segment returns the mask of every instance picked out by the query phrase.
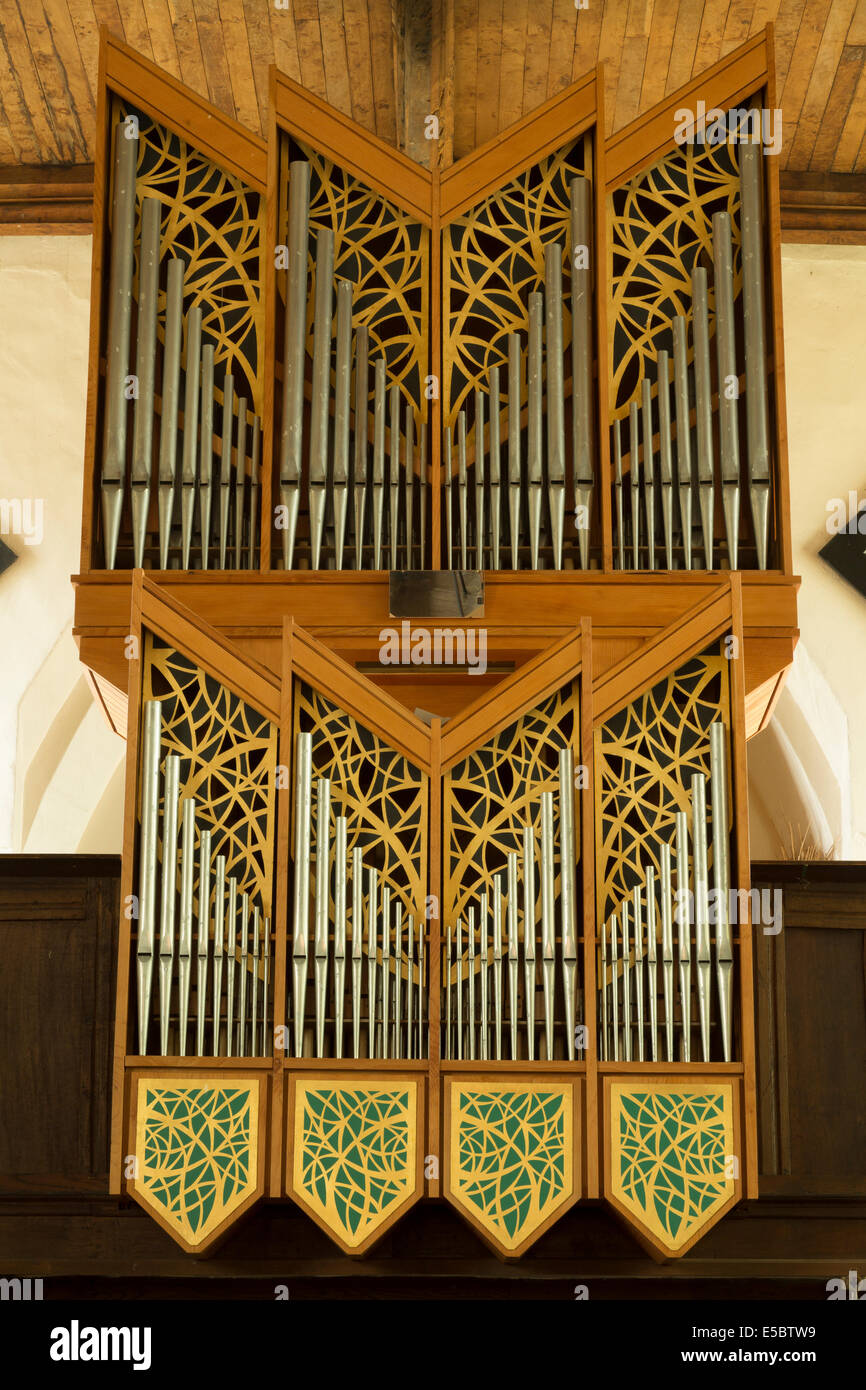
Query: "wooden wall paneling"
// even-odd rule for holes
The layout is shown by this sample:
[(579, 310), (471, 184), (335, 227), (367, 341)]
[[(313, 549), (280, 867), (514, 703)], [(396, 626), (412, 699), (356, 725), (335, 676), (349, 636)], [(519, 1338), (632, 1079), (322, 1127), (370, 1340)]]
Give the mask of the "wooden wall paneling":
[(599, 1115), (595, 892), (595, 824), (593, 705), (593, 659), (591, 622), (585, 618), (580, 627), (581, 670), (580, 677), (580, 762), (587, 773), (587, 785), (579, 794), (582, 898), (581, 931), (583, 939), (582, 966), (584, 985), (584, 1021), (589, 1035), (585, 1056), (586, 1082), (584, 1089), (585, 1123), (583, 1127), (585, 1195), (594, 1200), (600, 1195), (599, 1155)]
[[(750, 888), (749, 810), (745, 720), (745, 687), (741, 581), (738, 571), (730, 575), (731, 633), (734, 640), (733, 656), (730, 662), (732, 727), (730, 745), (732, 759), (731, 778), (733, 819), (735, 842), (731, 863), (733, 869), (732, 884), (742, 891)], [(739, 993), (741, 1056), (744, 1070), (742, 1131), (745, 1144), (745, 1163), (741, 1162), (745, 1197), (758, 1197), (758, 1131), (756, 1069), (752, 925), (747, 911), (735, 934), (739, 944), (735, 959), (739, 967)]]
[(134, 638), (129, 661), (127, 694), (128, 702), (122, 865), (120, 893), (121, 913), (118, 939), (111, 1119), (111, 1140), (109, 1174), (109, 1192), (118, 1193), (122, 1190), (125, 1095), (125, 1064), (129, 1034), (129, 1009), (132, 986), (130, 967), (132, 955), (133, 921), (126, 913), (126, 905), (131, 901), (137, 838), (137, 815), (139, 792), (138, 764), (139, 760), (142, 663), (142, 619), (143, 571), (133, 571), (130, 623), (130, 635)]
[(441, 932), (443, 879), (442, 806), (442, 773), (441, 720), (435, 718), (430, 727), (430, 798), (428, 844), (429, 905), (432, 910), (426, 924), (426, 953), (428, 976), (428, 1013), (427, 1026), (428, 1048), (427, 1083), (428, 1104), (427, 1123), (427, 1143), (429, 1152), (438, 1160), (427, 1181), (426, 1192), (429, 1197), (438, 1197), (441, 1192), (441, 1168), (445, 1159), (441, 1105), (441, 990), (442, 936)]

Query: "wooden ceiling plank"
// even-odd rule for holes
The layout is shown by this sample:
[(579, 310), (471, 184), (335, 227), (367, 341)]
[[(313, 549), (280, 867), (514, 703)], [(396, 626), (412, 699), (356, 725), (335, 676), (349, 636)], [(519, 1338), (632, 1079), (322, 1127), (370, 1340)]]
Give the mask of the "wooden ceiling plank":
[(334, 0), (329, 3), (321, 4), (319, 8), (319, 19), (326, 86), (326, 98), (330, 104), (347, 115), (351, 115), (352, 99), (344, 19), (341, 6)]
[[(59, 0), (65, 7), (78, 55), (78, 61), (90, 94), (90, 108), (93, 113), (89, 127), (86, 131), (86, 143), (92, 159), (97, 90), (99, 41), (98, 29), (90, 0)], [(55, 0), (49, 0), (53, 6)]]
[(702, 72), (716, 63), (722, 55), (722, 40), (730, 7), (729, 0), (712, 0), (711, 4), (705, 4), (694, 61), (693, 76), (699, 76)]
[(121, 14), (116, 0), (92, 0), (92, 7), (97, 25), (105, 25), (114, 36), (125, 42), (125, 33)]
[(300, 70), (300, 81), (303, 86), (318, 96), (327, 99), (327, 93), (322, 34), (318, 6), (315, 0), (296, 0), (293, 6)]
[[(453, 136), (453, 157), (456, 161), (476, 149), (475, 117), (477, 101), (477, 40), (478, 0), (455, 0), (454, 18), (455, 32), (455, 72), (453, 114), (454, 119)], [(546, 85), (546, 58), (545, 54), (543, 81)]]
[(244, 9), (254, 82), (259, 113), (259, 127), (264, 134), (268, 127), (269, 95), (269, 69), (276, 61), (271, 25), (271, 15), (279, 13), (265, 0), (244, 0)]
[(754, 31), (752, 24), (755, 7), (755, 0), (731, 0), (721, 43), (720, 53), (722, 57), (746, 41)]
[(803, 11), (803, 0), (780, 0), (774, 23), (774, 49), (777, 97), (780, 101), (797, 38)]
[(9, 122), (2, 99), (0, 97), (0, 162), (4, 165), (19, 164), (19, 153), (11, 134)]
[(69, 117), (80, 154), (74, 162), (86, 161), (90, 158), (91, 138), (95, 115), (95, 104), (89, 80), (82, 63), (77, 41), (65, 0), (41, 0), (51, 47), (60, 76), (61, 84), (67, 95)]
[(504, 0), (501, 51), (499, 95), (499, 128), (503, 129), (517, 120), (524, 114), (523, 101), (523, 90), (527, 44), (528, 13), (524, 0)]
[(828, 95), (841, 59), (845, 40), (856, 5), (856, 0), (834, 0), (815, 57), (809, 81), (799, 115), (797, 141), (790, 145), (785, 166), (793, 170), (809, 168), (812, 150), (828, 103)]
[(374, 132), (379, 138), (397, 146), (396, 106), (393, 78), (393, 45), (391, 32), (390, 7), (382, 3), (371, 3), (368, 8), (368, 25), (370, 40), (372, 89), (375, 115)]
[(866, 44), (866, 0), (857, 0), (857, 5), (846, 38), (846, 42), (851, 45), (857, 46)]
[(831, 167), (833, 172), (848, 174), (854, 172), (858, 154), (863, 143), (866, 130), (866, 64), (864, 64), (847, 115), (845, 123), (834, 152)]
[(180, 80), (188, 87), (201, 96), (207, 96), (208, 86), (204, 63), (204, 58), (192, 0), (172, 0), (172, 24), (180, 67)]
[(665, 96), (685, 85), (691, 77), (694, 66), (694, 59), (703, 18), (704, 0), (680, 0), (674, 37), (665, 86)]
[(195, 0), (195, 17), (201, 51), (203, 59), (209, 100), (222, 111), (236, 120), (237, 115), (226, 53), (226, 48), (217, 0)]
[(375, 109), (372, 79), (372, 59), (367, 0), (343, 0), (343, 8), (346, 44), (351, 82), (351, 115), (356, 122), (371, 132), (375, 132)]
[(574, 4), (567, 4), (559, 0), (554, 7), (550, 36), (548, 70), (547, 98), (554, 96), (571, 83), (573, 59), (578, 11)]
[(651, 19), (647, 12), (647, 0), (629, 0), (625, 33), (621, 50), (614, 111), (613, 130), (619, 130), (629, 124), (639, 113), (642, 88)]
[[(825, 171), (833, 166), (833, 161), (842, 138), (857, 91), (866, 70), (866, 45), (855, 46), (845, 44), (810, 153), (809, 167), (818, 172)], [(863, 125), (861, 112), (861, 133)]]
[(143, 56), (154, 62), (155, 58), (152, 46), (149, 23), (141, 0), (117, 0), (118, 7), (123, 25), (126, 42)]
[(40, 135), (35, 126), (17, 71), (11, 63), (2, 27), (0, 22), (0, 92), (3, 96), (5, 122), (7, 137), (15, 153), (15, 163), (38, 164), (45, 158)]
[(676, 26), (678, 10), (678, 0), (656, 0), (652, 17), (645, 58), (644, 70), (639, 102), (639, 110), (647, 110), (664, 98), (668, 70)]
[[(285, 9), (276, 9), (273, 4), (273, 0), (244, 0), (249, 23), (268, 28), (273, 52), (273, 60), (279, 70), (300, 84), (301, 80), (300, 58), (295, 21), (292, 7)], [(250, 19), (251, 13), (256, 15), (255, 21)], [(267, 122), (263, 120), (263, 130)]]
[[(833, 4), (833, 0), (813, 0), (813, 4), (805, 7), (784, 85), (779, 90), (786, 121), (798, 123), (825, 26)], [(788, 141), (788, 152), (793, 144)]]
[(149, 29), (153, 60), (159, 67), (181, 80), (181, 66), (168, 0), (143, 0)]
[(604, 64), (604, 102), (606, 135), (611, 135), (613, 127), (619, 59), (624, 39), (628, 9), (625, 5), (616, 4), (612, 6), (605, 6), (600, 35), (598, 55), (598, 64)]
[(503, 20), (503, 0), (485, 0), (484, 4), (479, 3), (478, 16), (478, 47), (476, 121), (476, 147), (495, 137), (502, 128), (499, 116), (499, 85)]
[[(603, 15), (603, 5), (595, 4), (578, 11), (577, 15), (572, 66), (572, 81), (578, 80), (597, 65)], [(676, 8), (676, 0), (667, 1)]]
[(549, 62), (549, 49), (554, 0), (539, 0), (529, 7), (526, 30), (526, 51), (523, 72), (523, 88), (521, 98), (521, 114), (528, 114), (546, 100)]
[(219, 0), (219, 8), (227, 60), (237, 120), (258, 134), (263, 133), (259, 105), (254, 78), (248, 28), (242, 0)]
[[(31, 20), (27, 26), (23, 23), (18, 2), (0, 6), (0, 32), (9, 62), (13, 69), (38, 139), (38, 153), (36, 157), (40, 162), (70, 162), (74, 158), (71, 138), (58, 130), (50, 96), (54, 87), (53, 74), (45, 72), (45, 82), (39, 68), (38, 53), (43, 46), (34, 32), (37, 27), (31, 11)], [(49, 66), (50, 60), (43, 56), (42, 62)]]

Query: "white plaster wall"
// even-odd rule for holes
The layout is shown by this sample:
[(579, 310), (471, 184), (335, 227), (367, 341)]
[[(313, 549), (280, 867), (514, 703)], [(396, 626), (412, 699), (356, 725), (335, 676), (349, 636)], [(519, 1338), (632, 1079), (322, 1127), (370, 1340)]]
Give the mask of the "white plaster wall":
[[(0, 578), (0, 850), (75, 852), (125, 747), (99, 718), (93, 719), (79, 698), (82, 672), (70, 631), (74, 596), (68, 579), (79, 567), (80, 530), (86, 389), (91, 244), (90, 237), (2, 236), (0, 248), (0, 498), (43, 502), (43, 534), (39, 544), (28, 544), (23, 534), (3, 536), (19, 558)], [(39, 805), (22, 814), (24, 778), (40, 746), (51, 733), (57, 744), (57, 776), (41, 768)], [(116, 835), (106, 832), (103, 850), (117, 849)]]

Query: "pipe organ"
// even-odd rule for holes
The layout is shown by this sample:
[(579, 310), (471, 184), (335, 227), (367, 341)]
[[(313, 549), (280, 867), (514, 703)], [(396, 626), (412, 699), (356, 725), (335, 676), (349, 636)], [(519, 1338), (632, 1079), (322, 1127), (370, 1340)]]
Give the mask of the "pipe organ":
[[(82, 561), (76, 584), (76, 634), (108, 719), (128, 740), (111, 1175), (187, 1251), (207, 1252), (256, 1201), (294, 1200), (348, 1254), (362, 1254), (420, 1199), (443, 1196), (502, 1258), (518, 1258), (576, 1203), (606, 1201), (656, 1259), (684, 1255), (737, 1200), (757, 1194), (753, 975), (746, 780), (746, 740), (768, 720), (797, 638), (786, 473), (776, 170), (747, 134), (749, 113), (774, 100), (766, 40), (760, 36), (627, 130), (605, 137), (599, 74), (593, 71), (487, 148), (449, 167), (423, 168), (273, 71), (268, 140), (250, 135), (104, 33)], [(710, 87), (736, 114), (727, 143), (676, 142), (674, 113)], [(399, 664), (382, 656), (395, 615), (411, 619)], [(437, 661), (443, 638), (465, 655), (469, 635), (484, 661)], [(412, 614), (399, 606), (405, 572), (412, 571)]]

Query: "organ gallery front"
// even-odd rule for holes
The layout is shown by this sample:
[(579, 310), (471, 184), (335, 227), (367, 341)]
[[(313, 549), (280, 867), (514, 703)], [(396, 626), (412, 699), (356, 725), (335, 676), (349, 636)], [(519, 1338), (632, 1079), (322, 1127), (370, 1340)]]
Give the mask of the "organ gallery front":
[(256, 1202), (296, 1202), (344, 1252), (361, 1256), (418, 1201), (445, 1200), (500, 1257), (517, 1259), (575, 1204), (605, 1202), (657, 1259), (680, 1257), (740, 1200), (758, 1196), (753, 935), (763, 929), (749, 882), (747, 740), (768, 721), (796, 643), (796, 582), (791, 565), (780, 284), (778, 173), (766, 131), (775, 102), (771, 43), (761, 34), (617, 135), (606, 137), (599, 69), (457, 163), (420, 166), (272, 69), (268, 139), (262, 141), (103, 32), (83, 532), (75, 618), (80, 654), (111, 723), (128, 741), (112, 1096), (111, 1179), (191, 1254), (208, 1253)]

